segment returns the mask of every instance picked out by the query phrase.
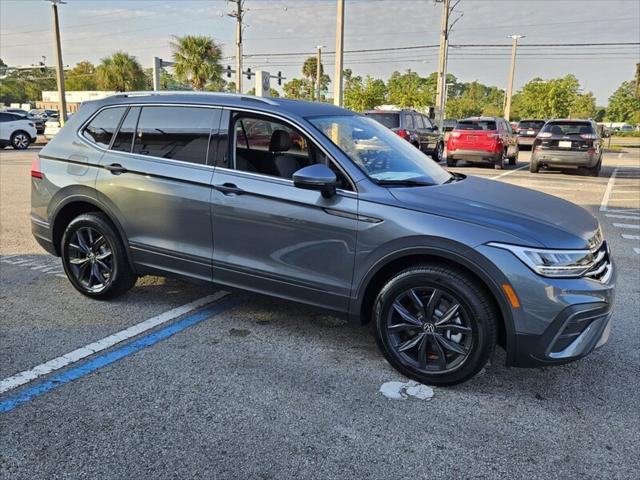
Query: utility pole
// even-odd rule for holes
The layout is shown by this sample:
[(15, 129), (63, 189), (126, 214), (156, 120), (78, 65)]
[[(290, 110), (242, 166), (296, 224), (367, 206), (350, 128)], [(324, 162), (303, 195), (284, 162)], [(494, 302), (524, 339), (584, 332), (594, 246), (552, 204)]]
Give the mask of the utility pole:
[(65, 92), (64, 79), (64, 72), (62, 58), (60, 36), (58, 16), (58, 4), (65, 4), (66, 2), (59, 0), (50, 0), (52, 8), (54, 40), (57, 60), (56, 65), (56, 76), (59, 101), (59, 114), (60, 124), (63, 125), (67, 119), (67, 113)]
[(344, 0), (337, 0), (336, 31), (335, 58), (334, 83), (334, 105), (341, 107), (343, 104), (343, 71), (344, 27), (344, 10), (345, 4)]
[(316, 81), (316, 98), (319, 103), (321, 100), (321, 80), (322, 72), (321, 55), (322, 57), (321, 51), (323, 47), (322, 45), (317, 45), (317, 58)]
[(442, 0), (443, 6), (441, 21), (439, 57), (439, 63), (437, 81), (436, 104), (437, 124), (441, 132), (442, 130), (444, 115), (444, 109), (446, 85), (446, 68), (448, 48), (449, 19), (450, 9), (450, 0)]
[(245, 12), (243, 8), (244, 0), (228, 0), (236, 2), (236, 11), (229, 13), (228, 16), (236, 18), (236, 66), (235, 70), (236, 78), (236, 93), (242, 93), (242, 24), (244, 12)]
[(511, 61), (509, 78), (508, 83), (505, 100), (504, 118), (508, 121), (510, 120), (510, 115), (512, 95), (513, 85), (515, 70), (515, 65), (517, 45), (520, 38), (524, 38), (526, 36), (522, 35), (515, 34), (510, 36), (512, 40), (512, 44)]

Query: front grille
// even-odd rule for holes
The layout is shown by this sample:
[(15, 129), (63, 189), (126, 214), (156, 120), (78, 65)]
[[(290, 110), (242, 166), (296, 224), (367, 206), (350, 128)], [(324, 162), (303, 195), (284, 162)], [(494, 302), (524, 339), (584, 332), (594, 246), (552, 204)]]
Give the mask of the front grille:
[(603, 241), (596, 253), (596, 259), (593, 267), (584, 274), (584, 276), (590, 278), (606, 283), (610, 276), (611, 272), (611, 264), (608, 246), (606, 242)]

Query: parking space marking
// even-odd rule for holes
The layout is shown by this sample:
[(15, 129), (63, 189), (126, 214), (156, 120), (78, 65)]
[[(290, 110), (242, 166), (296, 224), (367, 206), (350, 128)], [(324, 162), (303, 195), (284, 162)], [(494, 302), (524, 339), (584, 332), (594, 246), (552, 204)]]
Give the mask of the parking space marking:
[(96, 353), (107, 349), (117, 344), (201, 307), (221, 299), (229, 293), (225, 292), (218, 292), (215, 294), (206, 296), (179, 307), (175, 308), (92, 343), (30, 369), (19, 373), (0, 381), (0, 394), (6, 392), (31, 381), (60, 369)]
[(0, 262), (18, 267), (27, 268), (44, 273), (51, 274), (59, 277), (66, 278), (63, 268), (59, 260), (54, 257), (45, 257), (30, 255), (4, 255), (0, 257)]
[(83, 377), (95, 371), (113, 363), (125, 357), (168, 338), (175, 334), (227, 310), (237, 305), (240, 300), (236, 297), (231, 297), (206, 307), (180, 320), (157, 331), (139, 338), (131, 343), (93, 358), (78, 366), (64, 372), (56, 374), (49, 379), (18, 394), (11, 396), (0, 402), (0, 413), (8, 412), (40, 395)]
[(609, 218), (628, 219), (634, 220), (635, 219), (640, 220), (640, 216), (636, 215), (637, 216), (630, 215), (610, 214), (605, 214), (605, 216)]
[(615, 168), (612, 173), (607, 184), (607, 186), (601, 202), (600, 211), (603, 212), (607, 211), (609, 202), (615, 181), (618, 172), (618, 168)]
[(515, 172), (523, 169), (528, 167), (528, 165), (524, 165), (522, 166), (517, 168), (503, 173), (496, 176), (490, 177), (491, 179), (496, 180), (508, 175), (509, 175)]
[(633, 248), (635, 253), (638, 254), (640, 254), (640, 248), (635, 247)]
[(613, 223), (613, 226), (619, 228), (633, 229), (637, 229), (640, 230), (640, 225), (633, 224), (629, 224)]
[(639, 235), (621, 234), (621, 235), (623, 239), (634, 240), (640, 240), (640, 235)]

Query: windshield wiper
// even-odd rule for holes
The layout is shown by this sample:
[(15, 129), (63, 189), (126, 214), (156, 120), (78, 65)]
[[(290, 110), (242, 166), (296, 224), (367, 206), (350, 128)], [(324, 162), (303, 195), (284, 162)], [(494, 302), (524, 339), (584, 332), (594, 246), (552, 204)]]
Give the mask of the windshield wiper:
[(388, 185), (411, 186), (432, 186), (436, 184), (428, 182), (412, 179), (406, 179), (400, 180), (388, 179), (384, 180), (376, 180), (377, 185)]

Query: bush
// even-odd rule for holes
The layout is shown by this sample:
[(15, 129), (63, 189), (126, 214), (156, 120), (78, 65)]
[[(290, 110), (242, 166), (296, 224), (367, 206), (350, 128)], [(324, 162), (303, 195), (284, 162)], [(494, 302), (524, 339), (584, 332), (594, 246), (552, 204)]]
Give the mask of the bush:
[(631, 131), (621, 132), (617, 131), (619, 132), (611, 132), (611, 136), (614, 137), (640, 137), (640, 131)]

